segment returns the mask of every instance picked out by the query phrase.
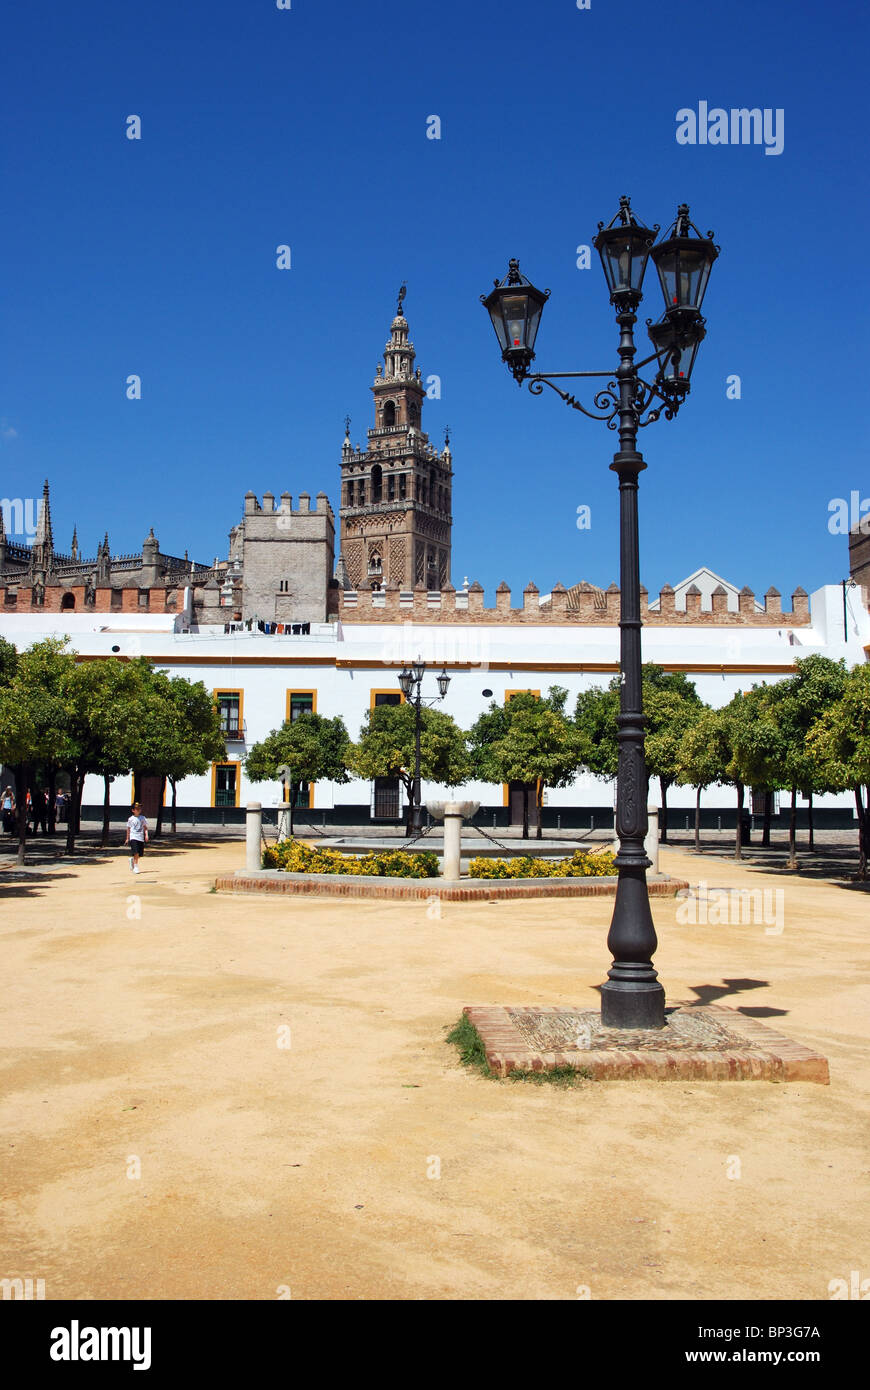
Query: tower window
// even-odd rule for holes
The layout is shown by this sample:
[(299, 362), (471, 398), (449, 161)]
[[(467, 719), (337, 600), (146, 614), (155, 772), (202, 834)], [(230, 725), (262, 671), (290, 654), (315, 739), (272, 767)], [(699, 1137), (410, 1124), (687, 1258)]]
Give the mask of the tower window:
[(387, 496), (389, 501), (395, 500), (395, 478), (392, 473), (388, 475), (387, 486)]
[(372, 467), (371, 473), (372, 495), (372, 503), (380, 503), (382, 494), (382, 470), (380, 465), (376, 464)]
[(399, 476), (399, 496), (400, 500), (405, 500), (407, 493), (407, 477), (404, 473)]
[(387, 401), (384, 407), (383, 417), (384, 419), (384, 426), (388, 428), (395, 426), (396, 420), (396, 404), (392, 401)]

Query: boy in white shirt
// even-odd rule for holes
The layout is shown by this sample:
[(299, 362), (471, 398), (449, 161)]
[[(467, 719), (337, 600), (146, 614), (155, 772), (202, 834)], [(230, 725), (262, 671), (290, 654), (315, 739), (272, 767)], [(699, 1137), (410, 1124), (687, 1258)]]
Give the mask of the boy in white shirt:
[(144, 852), (145, 843), (148, 838), (148, 832), (147, 821), (141, 813), (140, 803), (136, 802), (132, 808), (132, 813), (126, 824), (126, 834), (125, 843), (129, 844), (131, 855), (130, 862), (133, 873), (139, 873), (139, 858)]

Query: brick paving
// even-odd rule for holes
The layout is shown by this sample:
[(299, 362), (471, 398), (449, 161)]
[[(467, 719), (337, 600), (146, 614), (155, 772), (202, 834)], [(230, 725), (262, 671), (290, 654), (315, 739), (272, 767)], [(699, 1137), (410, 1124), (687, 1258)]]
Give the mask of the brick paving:
[(665, 1030), (618, 1030), (602, 1028), (598, 1012), (539, 1006), (465, 1006), (464, 1013), (480, 1034), (490, 1069), (503, 1078), (513, 1071), (549, 1071), (566, 1067), (579, 1069), (596, 1080), (628, 1079), (733, 1081), (738, 1080), (808, 1081), (829, 1084), (828, 1059), (754, 1019), (720, 1005), (679, 1004), (669, 1011)]

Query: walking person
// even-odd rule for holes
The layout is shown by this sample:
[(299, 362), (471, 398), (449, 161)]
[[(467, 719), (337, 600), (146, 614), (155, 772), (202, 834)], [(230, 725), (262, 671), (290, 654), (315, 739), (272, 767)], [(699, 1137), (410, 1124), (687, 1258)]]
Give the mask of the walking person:
[(0, 810), (2, 810), (2, 820), (4, 830), (11, 834), (15, 833), (15, 818), (16, 806), (14, 793), (11, 786), (7, 786), (4, 790), (0, 799)]
[(144, 852), (145, 843), (148, 839), (148, 832), (147, 821), (141, 813), (141, 803), (135, 802), (132, 808), (132, 812), (127, 822), (125, 843), (129, 845), (131, 857), (130, 861), (132, 871), (138, 875), (139, 869), (139, 859)]

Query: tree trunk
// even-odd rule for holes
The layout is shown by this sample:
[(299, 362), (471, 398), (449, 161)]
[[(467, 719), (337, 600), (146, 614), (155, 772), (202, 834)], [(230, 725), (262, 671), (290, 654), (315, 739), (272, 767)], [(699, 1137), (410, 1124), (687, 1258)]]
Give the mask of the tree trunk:
[(862, 788), (858, 785), (854, 790), (858, 818), (859, 834), (859, 861), (858, 878), (863, 881), (867, 878), (868, 857), (870, 857), (870, 787), (864, 789), (865, 796), (862, 796)]
[(26, 797), (29, 774), (29, 769), (27, 765), (22, 764), (14, 766), (14, 771), (16, 791), (16, 809), (18, 840), (17, 864), (22, 866), (25, 862), (27, 831), (26, 806)]
[(542, 818), (543, 796), (544, 783), (542, 779), (539, 779), (537, 785), (537, 794), (536, 798), (537, 808), (537, 816), (536, 839), (542, 840)]
[(77, 831), (83, 780), (77, 770), (73, 770), (70, 775), (70, 800), (68, 806), (68, 817), (65, 853), (69, 855), (73, 854), (75, 850), (75, 839)]
[(528, 783), (523, 783), (523, 809), (522, 838), (528, 840)]
[(298, 782), (291, 783), (289, 829), (290, 837), (294, 837), (295, 819), (295, 812), (298, 793), (301, 784)]
[(696, 853), (700, 853), (700, 818), (701, 798), (702, 788), (699, 786), (696, 790), (695, 829), (694, 830), (694, 849)]
[(171, 811), (172, 809), (172, 829), (173, 835), (177, 833), (177, 784), (176, 779), (170, 777), (170, 782), (172, 790)]
[(166, 776), (161, 777), (158, 806), (154, 836), (154, 838), (160, 837), (162, 830), (166, 780)]
[(797, 869), (796, 842), (796, 810), (797, 788), (792, 785), (791, 792), (791, 801), (789, 825), (789, 854), (788, 867), (792, 869)]
[(670, 784), (670, 779), (659, 776), (661, 795), (661, 810), (659, 819), (660, 833), (659, 839), (663, 843), (667, 843), (667, 791)]
[(744, 785), (738, 782), (736, 785), (737, 793), (737, 820), (735, 846), (735, 859), (742, 860), (742, 813), (744, 805)]
[(108, 774), (104, 774), (104, 789), (103, 812), (102, 830), (101, 839), (101, 846), (106, 847), (109, 841), (110, 825), (110, 793), (111, 779)]
[(808, 795), (808, 847), (814, 850), (814, 829), (813, 806), (813, 793), (811, 790)]
[(141, 794), (141, 772), (134, 772), (133, 777), (133, 805), (140, 801)]
[(771, 817), (773, 795), (772, 791), (766, 791), (761, 844), (765, 847), (770, 847)]

